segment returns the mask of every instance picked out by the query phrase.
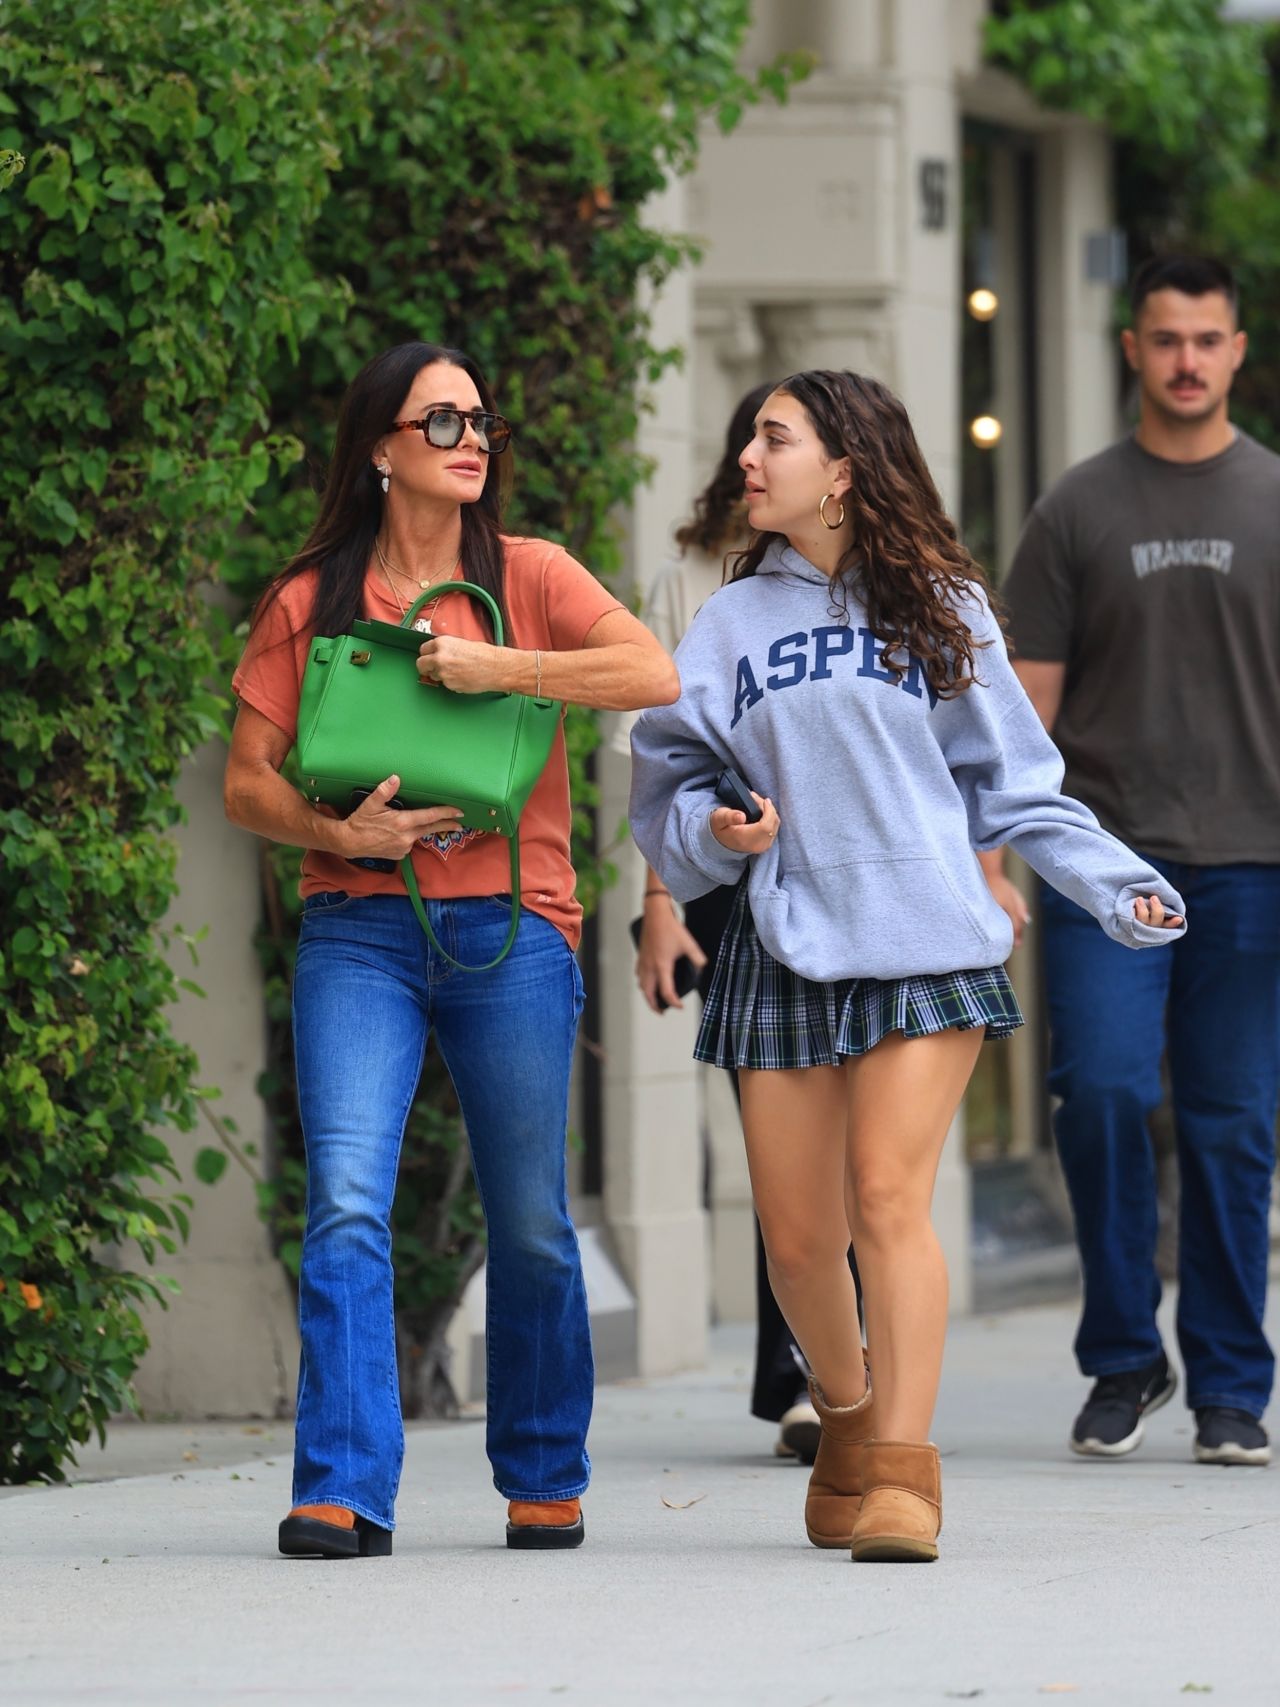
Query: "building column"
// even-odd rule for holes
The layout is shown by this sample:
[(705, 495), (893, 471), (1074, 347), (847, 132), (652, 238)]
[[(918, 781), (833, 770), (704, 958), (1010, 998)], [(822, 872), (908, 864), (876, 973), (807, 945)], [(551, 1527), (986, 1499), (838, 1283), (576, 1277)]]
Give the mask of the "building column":
[[(635, 1295), (638, 1374), (665, 1373), (705, 1363), (707, 1340), (707, 1227), (702, 1202), (703, 1163), (693, 1047), (697, 1020), (697, 999), (657, 1017), (648, 1008), (636, 987), (629, 921), (640, 911), (644, 866), (628, 835), (614, 848), (615, 829), (626, 819), (630, 761), (606, 742), (598, 754), (600, 835), (619, 876), (601, 900), (599, 963), (604, 1105), (603, 1205), (605, 1222), (621, 1267)], [(687, 513), (694, 493), (692, 380), (688, 369), (668, 370), (647, 396), (652, 409), (641, 417), (637, 449), (653, 462), (653, 475), (634, 497), (629, 516), (631, 591), (641, 597), (673, 550), (672, 529)], [(686, 273), (676, 273), (649, 304), (655, 345), (690, 347), (692, 332), (692, 286)], [(649, 219), (667, 230), (687, 230), (684, 183), (676, 182), (650, 205)]]
[(1041, 487), (1046, 490), (1073, 464), (1096, 453), (1114, 440), (1119, 428), (1116, 394), (1117, 354), (1113, 321), (1113, 287), (1108, 282), (1089, 280), (1086, 271), (1086, 237), (1110, 229), (1113, 217), (1110, 196), (1110, 140), (1099, 128), (1080, 123), (1045, 133), (1038, 140), (1039, 195), (1038, 272), (1041, 298), (1038, 317), (1041, 412)]
[[(195, 1152), (218, 1141), (211, 1125), (204, 1121), (191, 1133), (163, 1134), (183, 1175), (180, 1188), (193, 1196), (190, 1240), (171, 1257), (160, 1257), (156, 1271), (175, 1277), (183, 1288), (166, 1311), (153, 1306), (144, 1313), (151, 1344), (134, 1381), (141, 1408), (154, 1417), (278, 1417), (292, 1412), (298, 1365), (296, 1310), (289, 1279), (275, 1256), (258, 1211), (254, 1179), (233, 1161), (212, 1187), (194, 1177)], [(183, 771), (177, 792), (188, 818), (178, 831), (180, 889), (165, 924), (193, 935), (208, 925), (195, 968), (183, 943), (174, 942), (169, 957), (176, 971), (205, 990), (204, 998), (184, 991), (172, 1014), (173, 1031), (199, 1056), (199, 1082), (223, 1093), (210, 1106), (217, 1119), (234, 1121), (240, 1141), (257, 1145), (259, 1164), (268, 1152), (268, 1119), (256, 1086), (266, 1055), (262, 979), (253, 941), (259, 910), (258, 840), (229, 824), (221, 808), (225, 744), (218, 740), (202, 747)]]

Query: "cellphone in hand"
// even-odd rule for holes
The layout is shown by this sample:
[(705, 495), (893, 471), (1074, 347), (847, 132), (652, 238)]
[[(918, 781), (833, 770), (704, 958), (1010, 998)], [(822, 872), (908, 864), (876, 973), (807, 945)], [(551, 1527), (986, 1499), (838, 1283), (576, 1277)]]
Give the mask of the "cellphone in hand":
[[(390, 873), (398, 869), (398, 861), (372, 856), (357, 856), (348, 858), (346, 862), (360, 868), (373, 871)], [(359, 788), (352, 791), (348, 815), (356, 810), (372, 793), (371, 789)], [(397, 797), (387, 803), (390, 808), (404, 809), (404, 805)]]
[(744, 813), (748, 824), (758, 823), (763, 815), (763, 809), (756, 801), (747, 785), (738, 773), (727, 766), (718, 776), (715, 786), (716, 797), (724, 804)]
[[(682, 998), (697, 988), (699, 974), (689, 956), (681, 955), (676, 960), (673, 970), (673, 983), (677, 995)], [(630, 933), (637, 948), (639, 949), (644, 920), (644, 915), (639, 915), (630, 922)], [(660, 1013), (670, 1006), (656, 989), (655, 998)]]

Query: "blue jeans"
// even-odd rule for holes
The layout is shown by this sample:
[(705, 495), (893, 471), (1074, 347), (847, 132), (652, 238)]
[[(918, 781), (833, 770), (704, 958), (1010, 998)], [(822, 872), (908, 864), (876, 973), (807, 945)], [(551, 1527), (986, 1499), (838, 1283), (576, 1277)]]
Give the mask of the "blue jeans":
[[(562, 934), (547, 920), (526, 910), (510, 955), (490, 972), (459, 972), (432, 950), (405, 897), (327, 893), (307, 898), (298, 949), (292, 1002), (298, 1086), (307, 1157), (308, 1200), (299, 1289), (301, 1355), (295, 1443), (294, 1504), (332, 1503), (391, 1529), (404, 1448), (394, 1335), (390, 1216), (402, 1139), (431, 1028), (459, 1097), (487, 1228), (487, 1448), (496, 1486), (508, 1499), (551, 1501), (578, 1496), (587, 1486), (590, 1467), (585, 1447), (593, 1394), (593, 1364), (578, 1241), (566, 1207), (565, 1149), (570, 1068), (583, 994), (577, 963)], [(426, 902), (441, 945), (463, 962), (482, 963), (501, 948), (510, 916), (507, 896)]]
[(1081, 1372), (1093, 1377), (1137, 1369), (1153, 1361), (1162, 1349), (1155, 1318), (1161, 1291), (1154, 1264), (1157, 1229), (1156, 1170), (1147, 1121), (1162, 1099), (1161, 1060), (1167, 1053), (1180, 1175), (1178, 1335), (1190, 1407), (1234, 1406), (1261, 1417), (1270, 1397), (1275, 1362), (1262, 1325), (1268, 1266), (1268, 1221), (1280, 1080), (1280, 865), (1201, 866), (1151, 859), (1187, 902), (1189, 929), (1173, 946), (1133, 952), (1109, 940), (1083, 910), (1046, 886), (1042, 899), (1051, 1047), (1050, 1089), (1063, 1100), (1055, 1116), (1055, 1136), (1070, 1194), (1084, 1273), (1084, 1306), (1075, 1348)]

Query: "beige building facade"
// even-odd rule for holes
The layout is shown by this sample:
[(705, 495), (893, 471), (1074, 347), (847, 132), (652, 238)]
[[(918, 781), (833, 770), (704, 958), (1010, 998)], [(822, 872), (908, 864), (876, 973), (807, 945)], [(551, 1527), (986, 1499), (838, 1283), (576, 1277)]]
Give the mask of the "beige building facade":
[[(1117, 388), (1111, 321), (1109, 149), (1097, 129), (1039, 111), (1015, 84), (981, 66), (982, 0), (758, 0), (746, 60), (757, 65), (788, 49), (811, 49), (816, 67), (783, 107), (760, 103), (728, 137), (709, 129), (695, 173), (671, 185), (651, 212), (656, 224), (699, 236), (704, 259), (674, 279), (653, 306), (657, 343), (681, 345), (687, 358), (656, 387), (640, 438), (655, 471), (627, 517), (631, 584), (638, 598), (672, 552), (672, 532), (715, 464), (732, 406), (751, 384), (809, 366), (850, 367), (878, 376), (902, 395), (945, 501), (967, 528), (966, 506), (980, 512), (993, 564), (1006, 560), (1031, 495), (1116, 434)], [(573, 1156), (593, 1313), (605, 1372), (662, 1373), (702, 1363), (711, 1321), (749, 1318), (754, 1310), (752, 1214), (736, 1114), (723, 1077), (694, 1072), (694, 1011), (652, 1016), (636, 991), (628, 921), (638, 909), (643, 867), (632, 847), (613, 851), (621, 881), (605, 897), (585, 974), (597, 987), (598, 1071), (581, 1083), (582, 1125), (594, 1134), (594, 1162)], [(166, 1266), (184, 1284), (139, 1375), (140, 1396), (154, 1413), (278, 1415), (290, 1406), (298, 1352), (289, 1291), (254, 1212), (251, 1181), (234, 1167), (214, 1189), (193, 1185), (197, 1206), (192, 1244)], [(187, 782), (190, 822), (183, 832), (181, 922), (214, 926), (200, 977), (209, 994), (178, 1016), (242, 1130), (265, 1150), (264, 1117), (253, 1087), (262, 1059), (261, 989), (250, 945), (257, 906), (253, 843), (222, 823), (214, 753), (202, 755)], [(970, 1174), (959, 1121), (940, 1174), (935, 1218), (950, 1261), (954, 1309), (970, 1307)], [(1016, 1130), (1034, 1127), (1042, 1098), (1030, 1044), (1011, 1044), (1005, 1094)], [(477, 1281), (452, 1334), (460, 1389), (477, 1392), (482, 1311)], [(627, 765), (606, 743), (599, 756), (602, 828), (615, 826), (626, 810)], [(965, 294), (975, 279), (990, 284), (1000, 304), (975, 358)], [(976, 461), (968, 424), (975, 410), (1000, 422), (1000, 443)]]

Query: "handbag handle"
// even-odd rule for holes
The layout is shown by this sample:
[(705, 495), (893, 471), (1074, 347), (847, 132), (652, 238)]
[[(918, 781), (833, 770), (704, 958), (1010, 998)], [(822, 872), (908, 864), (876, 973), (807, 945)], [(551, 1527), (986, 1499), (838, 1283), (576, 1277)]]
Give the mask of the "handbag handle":
[(424, 605), (448, 593), (461, 592), (466, 593), (482, 602), (487, 608), (492, 622), (495, 645), (505, 646), (505, 632), (502, 616), (498, 606), (491, 594), (477, 585), (463, 580), (442, 582), (428, 589), (418, 597), (404, 614), (400, 626), (404, 628), (411, 628), (419, 612)]
[(499, 964), (506, 956), (515, 942), (521, 915), (521, 889), (519, 836), (518, 832), (509, 839), (511, 879), (511, 913), (506, 939), (497, 955), (488, 962), (477, 966), (468, 965), (454, 958), (441, 944), (434, 931), (421, 895), (412, 861), (412, 854), (406, 855), (401, 862), (401, 870), (407, 893), (420, 926), (437, 953), (457, 969), (466, 972), (484, 972)]

